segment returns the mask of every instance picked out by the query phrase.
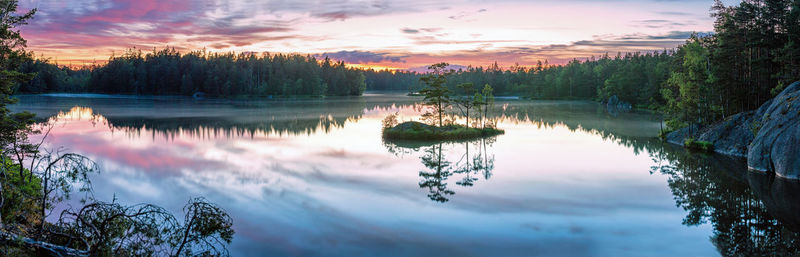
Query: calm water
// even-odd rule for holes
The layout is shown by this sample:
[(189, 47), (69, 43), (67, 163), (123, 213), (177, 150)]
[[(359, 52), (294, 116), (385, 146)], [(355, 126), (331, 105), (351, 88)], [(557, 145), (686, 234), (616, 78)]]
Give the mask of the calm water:
[(598, 256), (696, 256), (784, 254), (797, 251), (800, 185), (758, 174), (748, 174), (744, 162), (715, 155), (691, 154), (653, 139), (660, 125), (650, 114), (609, 114), (598, 104), (587, 102), (498, 100), (495, 111), (506, 134), (491, 139), (452, 143), (383, 142), (380, 135), (381, 118), (396, 112), (407, 121), (419, 114), (414, 98), (396, 95), (367, 95), (363, 97), (316, 100), (244, 101), (64, 95), (60, 96), (22, 96), (15, 110), (28, 110), (56, 124), (47, 141), (49, 147), (62, 147), (89, 156), (100, 164), (103, 172), (92, 177), (96, 197), (109, 202), (114, 196), (125, 203), (153, 203), (177, 212), (192, 197), (203, 196), (225, 208), (234, 219), (236, 235), (230, 250), (234, 256)]

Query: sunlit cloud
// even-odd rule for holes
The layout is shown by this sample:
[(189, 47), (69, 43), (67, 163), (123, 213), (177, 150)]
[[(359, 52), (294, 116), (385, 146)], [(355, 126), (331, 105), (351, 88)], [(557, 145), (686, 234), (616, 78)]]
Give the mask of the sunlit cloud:
[(584, 58), (605, 53), (663, 50), (676, 47), (694, 32), (707, 32), (713, 30), (713, 21), (708, 15), (709, 1), (539, 1), (535, 2), (508, 0), (489, 2), (462, 0), (444, 2), (423, 0), (403, 1), (286, 1), (184, 0), (174, 1), (140, 0), (84, 1), (70, 0), (22, 0), (23, 9), (38, 8), (39, 12), (31, 24), (23, 28), (23, 34), (29, 41), (29, 48), (39, 55), (52, 58), (63, 64), (83, 64), (106, 61), (110, 56), (134, 47), (148, 51), (154, 48), (172, 47), (183, 52), (205, 49), (212, 52), (298, 53), (330, 58), (360, 65), (404, 68), (415, 67), (443, 61), (465, 65), (487, 65), (496, 61), (505, 67), (515, 64), (530, 65), (546, 59), (553, 63), (564, 63), (574, 58)]

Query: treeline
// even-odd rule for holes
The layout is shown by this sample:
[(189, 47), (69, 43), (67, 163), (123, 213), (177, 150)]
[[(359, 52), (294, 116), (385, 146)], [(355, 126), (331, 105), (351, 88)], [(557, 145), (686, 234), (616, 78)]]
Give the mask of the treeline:
[[(458, 92), (457, 86), (466, 83), (481, 85), (489, 84), (493, 87), (496, 95), (515, 95), (537, 99), (582, 99), (605, 100), (615, 95), (623, 101), (643, 107), (653, 107), (663, 104), (664, 100), (660, 95), (660, 87), (668, 78), (675, 59), (672, 51), (658, 51), (660, 52), (619, 54), (613, 57), (606, 55), (595, 57), (582, 61), (576, 59), (565, 65), (556, 66), (540, 61), (534, 67), (513, 66), (505, 70), (496, 63), (488, 67), (472, 67), (456, 70), (448, 76), (447, 87), (454, 92)], [(421, 87), (419, 80), (424, 74), (412, 72), (388, 71), (370, 71), (366, 72), (368, 84), (370, 89), (419, 91)]]
[(397, 70), (379, 70), (369, 69), (364, 71), (364, 73), (366, 78), (367, 90), (388, 91), (418, 91), (422, 86), (420, 79), (424, 74), (411, 71)]
[(62, 68), (41, 60), (30, 60), (25, 66), (25, 72), (38, 72), (34, 80), (20, 85), (18, 92), (27, 93), (58, 92), (88, 92), (122, 94), (155, 95), (192, 95), (196, 93), (202, 93), (209, 96), (284, 96), (307, 95), (311, 96), (334, 95), (361, 95), (366, 88), (365, 77), (361, 70), (346, 67), (343, 62), (334, 62), (329, 59), (319, 61), (313, 57), (294, 54), (270, 54), (258, 55), (251, 53), (234, 54), (230, 53), (223, 54), (198, 51), (182, 54), (170, 48), (146, 53), (136, 49), (127, 50), (122, 56), (112, 56), (107, 64), (78, 71)]
[[(665, 114), (670, 127), (677, 128), (689, 125), (708, 125), (737, 113), (755, 109), (778, 93), (792, 82), (800, 80), (800, 0), (745, 0), (734, 6), (726, 6), (720, 1), (715, 1), (711, 14), (715, 19), (715, 32), (710, 34), (695, 34), (677, 49), (657, 52), (618, 54), (613, 58), (606, 55), (585, 60), (574, 60), (565, 65), (552, 66), (542, 62), (532, 67), (513, 66), (503, 70), (496, 64), (486, 67), (471, 67), (456, 71), (447, 79), (447, 87), (455, 93), (459, 84), (470, 82), (477, 85), (488, 84), (493, 85), (496, 95), (516, 95), (539, 99), (590, 99), (605, 101), (613, 96), (636, 107), (660, 110)], [(380, 82), (381, 88), (396, 89), (403, 86), (411, 91), (419, 91), (419, 84), (409, 77), (422, 77), (419, 73), (377, 71), (368, 74)], [(391, 78), (397, 78), (394, 82), (387, 82)], [(393, 77), (388, 74), (400, 74)]]
[(89, 80), (92, 70), (88, 67), (75, 69), (64, 66), (55, 65), (51, 63), (46, 59), (27, 59), (19, 66), (19, 72), (26, 73), (36, 74), (31, 80), (21, 83), (17, 91), (23, 93), (67, 92), (82, 92), (86, 91)]
[(707, 125), (736, 113), (755, 109), (774, 96), (791, 83), (800, 79), (800, 0), (746, 0), (735, 6), (726, 6), (717, 0), (712, 8), (712, 15), (715, 19), (715, 34), (704, 37), (692, 37), (676, 51), (676, 64), (662, 90), (666, 103), (663, 109), (672, 127), (679, 127), (687, 125)]

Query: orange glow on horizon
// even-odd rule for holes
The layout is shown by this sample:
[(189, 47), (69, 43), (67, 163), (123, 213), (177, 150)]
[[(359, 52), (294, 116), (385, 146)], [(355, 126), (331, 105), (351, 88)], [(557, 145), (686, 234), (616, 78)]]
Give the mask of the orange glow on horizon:
[(406, 68), (397, 67), (393, 67), (381, 65), (373, 64), (353, 64), (345, 63), (345, 67), (352, 68), (364, 70), (368, 70), (370, 69), (378, 71), (388, 70), (393, 72), (398, 70), (402, 70)]

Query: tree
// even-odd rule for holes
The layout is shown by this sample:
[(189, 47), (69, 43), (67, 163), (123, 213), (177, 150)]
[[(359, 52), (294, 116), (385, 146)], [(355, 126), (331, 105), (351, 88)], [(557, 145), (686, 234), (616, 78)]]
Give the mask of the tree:
[(459, 96), (455, 101), (456, 105), (462, 113), (466, 118), (466, 127), (470, 127), (470, 111), (476, 104), (476, 102), (473, 93), (474, 89), (472, 88), (474, 87), (472, 83), (463, 83), (458, 86), (462, 91), (463, 95)]
[(70, 240), (67, 245), (93, 256), (229, 256), (226, 245), (231, 242), (233, 234), (231, 217), (221, 208), (201, 198), (190, 199), (184, 208), (185, 216), (183, 223), (179, 222), (170, 212), (158, 206), (147, 204), (124, 206), (114, 201), (110, 203), (102, 202), (93, 202), (76, 209), (68, 209), (62, 212), (57, 224), (66, 230), (62, 234)]
[(482, 128), (486, 128), (486, 121), (488, 113), (493, 105), (494, 105), (494, 101), (493, 88), (488, 84), (486, 84), (482, 90), (481, 92), (481, 96), (483, 108), (482, 117)]
[[(192, 200), (186, 208), (187, 214), (186, 223), (181, 226), (165, 209), (151, 205), (122, 206), (114, 202), (110, 203), (99, 202), (91, 196), (84, 200), (90, 202), (76, 211), (70, 208), (62, 212), (57, 223), (50, 223), (46, 218), (55, 205), (68, 198), (75, 184), (81, 184), (80, 192), (91, 190), (88, 173), (96, 170), (96, 164), (87, 158), (76, 154), (43, 149), (42, 144), (47, 133), (39, 143), (29, 143), (29, 136), (41, 132), (40, 128), (47, 125), (33, 125), (33, 115), (29, 113), (10, 113), (7, 105), (16, 102), (11, 97), (17, 85), (33, 78), (35, 74), (19, 71), (22, 63), (30, 62), (30, 55), (24, 51), (25, 41), (20, 35), (18, 27), (34, 16), (35, 9), (21, 15), (16, 14), (17, 0), (0, 0), (0, 242), (0, 255), (33, 255), (28, 249), (35, 249), (37, 255), (69, 256), (126, 256), (155, 255), (162, 246), (167, 248), (166, 254), (186, 256), (195, 254), (209, 256), (228, 255), (224, 245), (230, 242), (233, 234), (231, 218), (221, 209), (201, 199)], [(135, 74), (138, 57), (135, 52), (131, 52), (117, 62), (101, 69), (107, 71), (117, 71), (114, 77), (121, 85), (130, 85), (138, 91), (138, 82), (144, 78)], [(171, 86), (179, 86), (180, 80), (172, 68), (178, 67), (173, 65), (165, 76)], [(109, 73), (92, 79), (110, 81)], [(167, 87), (162, 92), (172, 92)]]
[(447, 188), (447, 179), (453, 174), (451, 164), (452, 163), (443, 158), (442, 149), (442, 143), (431, 146), (429, 149), (425, 150), (425, 155), (421, 156), (420, 159), (425, 167), (431, 170), (430, 172), (426, 171), (420, 171), (419, 176), (423, 179), (419, 184), (419, 188), (427, 188), (429, 192), (428, 196), (431, 200), (439, 202), (446, 202), (450, 200), (446, 196), (455, 194), (455, 192)]
[[(0, 156), (3, 160), (3, 164), (0, 170), (0, 208), (4, 208), (4, 200), (7, 194), (6, 189), (10, 189), (8, 172), (10, 172), (7, 158), (11, 153), (10, 149), (30, 149), (30, 145), (19, 144), (22, 131), (29, 132), (29, 127), (33, 122), (33, 115), (29, 113), (20, 113), (12, 114), (6, 105), (17, 102), (11, 96), (17, 83), (23, 82), (31, 79), (35, 75), (30, 73), (23, 73), (18, 71), (20, 65), (30, 56), (24, 49), (26, 42), (20, 34), (18, 27), (27, 24), (28, 20), (32, 18), (36, 11), (35, 9), (21, 15), (16, 14), (18, 4), (16, 0), (0, 0)], [(21, 177), (25, 177), (24, 170), (20, 163), (16, 167)], [(0, 229), (4, 228), (4, 221), (0, 219)], [(30, 154), (25, 152), (19, 156)]]
[(722, 111), (714, 100), (714, 92), (712, 86), (713, 77), (710, 73), (709, 60), (709, 51), (706, 47), (702, 45), (701, 39), (695, 36), (685, 45), (681, 46), (679, 51), (682, 56), (682, 62), (678, 68), (671, 73), (670, 77), (667, 81), (667, 87), (662, 90), (662, 95), (667, 101), (666, 112), (668, 116), (669, 120), (668, 124), (673, 128), (681, 127), (681, 124), (696, 125), (706, 125), (718, 119), (717, 115)]
[(443, 126), (444, 124), (443, 118), (447, 108), (451, 105), (450, 90), (444, 85), (447, 81), (447, 76), (453, 72), (450, 70), (446, 70), (448, 63), (438, 63), (429, 66), (430, 73), (420, 78), (420, 81), (426, 85), (426, 87), (419, 91), (424, 97), (424, 104), (430, 108), (430, 112), (423, 114), (423, 117), (438, 119), (438, 126)]

